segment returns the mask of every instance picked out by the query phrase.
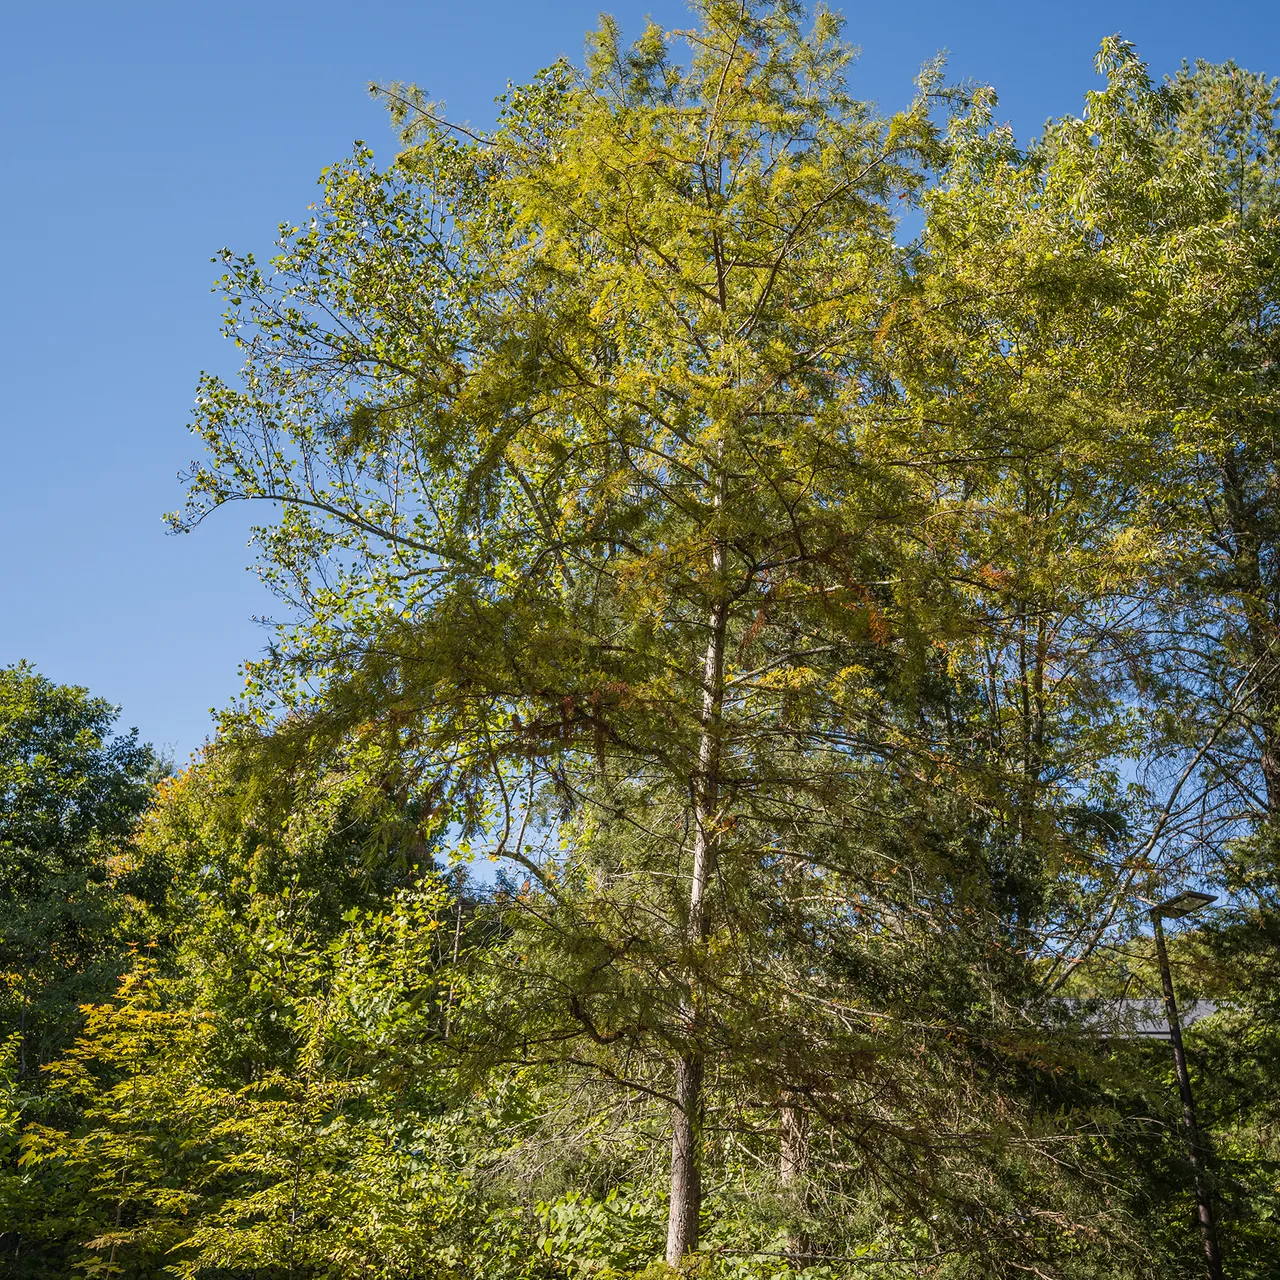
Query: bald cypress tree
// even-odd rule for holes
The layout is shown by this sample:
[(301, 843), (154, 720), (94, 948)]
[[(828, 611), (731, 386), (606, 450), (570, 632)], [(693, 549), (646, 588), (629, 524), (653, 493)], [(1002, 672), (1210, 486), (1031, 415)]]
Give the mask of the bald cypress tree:
[[(980, 216), (973, 158), (983, 154), (1032, 256), (1050, 256), (1078, 235), (1063, 195), (1058, 222), (1035, 219), (1037, 168), (990, 132), (989, 96), (948, 93), (929, 67), (908, 110), (888, 118), (849, 93), (838, 19), (779, 4), (701, 4), (691, 33), (649, 28), (629, 47), (606, 20), (581, 71), (560, 63), (507, 95), (493, 131), (466, 130), (412, 85), (381, 89), (404, 133), (396, 165), (380, 172), (367, 149), (327, 172), (314, 219), (286, 230), (271, 271), (228, 257), (229, 331), (247, 354), (241, 383), (202, 382), (186, 529), (229, 501), (266, 503), (277, 516), (258, 530), (261, 570), (295, 611), (251, 682), (252, 710), (301, 754), (353, 737), (396, 767), (429, 839), (488, 854), (514, 870), (467, 1016), (451, 1024), (451, 1045), (471, 1061), (529, 1065), (576, 1087), (589, 1078), (664, 1108), (668, 1189), (666, 1260), (675, 1267), (698, 1248), (712, 1149), (765, 1134), (803, 1246), (813, 1126), (821, 1126), (870, 1188), (914, 1207), (948, 1203), (955, 1233), (997, 1222), (1008, 1250), (1034, 1248), (999, 1183), (1002, 1134), (1033, 1142), (1021, 1098), (1048, 1050), (1032, 1016), (1039, 966), (1097, 920), (1079, 906), (1118, 827), (1101, 809), (1124, 749), (1122, 684), (1096, 668), (1058, 684), (1048, 619), (1089, 626), (1091, 603), (1145, 562), (1128, 554), (1131, 511), (1090, 486), (1124, 436), (1106, 364), (1062, 360), (1089, 332), (1070, 318), (1110, 297), (1117, 283), (1084, 240), (1052, 279), (1009, 268), (1006, 225)], [(956, 185), (930, 245), (901, 245), (896, 220), (947, 165)], [(1003, 307), (1032, 333), (1030, 382), (1007, 378), (1008, 347), (988, 338)], [(1050, 501), (1065, 456), (1078, 487), (1063, 508)], [(1084, 427), (1088, 458), (1064, 455), (1063, 427)], [(1123, 83), (1099, 117), (1103, 127), (1128, 109)], [(1061, 559), (1070, 535), (1088, 551)]]

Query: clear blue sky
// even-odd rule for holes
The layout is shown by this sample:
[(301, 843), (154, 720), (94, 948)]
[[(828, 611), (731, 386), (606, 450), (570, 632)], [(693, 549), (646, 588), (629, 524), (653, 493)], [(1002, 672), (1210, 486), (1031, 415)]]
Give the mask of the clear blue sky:
[[(249, 572), (244, 513), (228, 512), (190, 537), (167, 537), (159, 517), (183, 497), (175, 477), (194, 447), (184, 427), (200, 369), (228, 371), (232, 353), (220, 338), (209, 257), (221, 246), (268, 252), (276, 223), (302, 215), (320, 169), (363, 137), (390, 159), (394, 140), (364, 88), (369, 80), (416, 80), (460, 118), (483, 124), (507, 79), (522, 80), (564, 52), (577, 58), (600, 5), (572, 0), (375, 0), (371, 3), (277, 0), (125, 0), (67, 3), (45, 0), (5, 7), (1, 139), (5, 196), (0, 202), (0, 665), (25, 656), (55, 680), (86, 685), (123, 706), (123, 722), (183, 758), (210, 730), (209, 710), (237, 692), (237, 664), (265, 641), (252, 619), (273, 606)], [(994, 84), (1006, 119), (1026, 138), (1049, 116), (1078, 110), (1100, 38), (1119, 30), (1161, 74), (1198, 55), (1280, 75), (1280, 5), (1274, 0), (1222, 0), (1218, 3), (964, 0), (889, 5), (847, 4), (849, 34), (864, 50), (855, 81), (863, 95), (899, 107), (922, 60), (946, 48), (953, 75)], [(647, 13), (671, 25), (686, 21), (682, 3), (618, 0), (611, 10), (633, 31)]]

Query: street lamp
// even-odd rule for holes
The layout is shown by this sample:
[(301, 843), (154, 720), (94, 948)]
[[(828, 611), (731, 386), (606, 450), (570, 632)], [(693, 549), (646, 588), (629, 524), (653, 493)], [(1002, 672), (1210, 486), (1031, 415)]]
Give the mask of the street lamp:
[(1192, 1091), (1186, 1061), (1162, 922), (1164, 918), (1181, 918), (1201, 910), (1217, 900), (1214, 896), (1189, 889), (1153, 906), (1148, 910), (1153, 923), (1157, 954), (1163, 988), (1165, 1008), (1174, 1055), (1176, 1075), (1182, 1102), (1187, 1141), (1194, 1177), (1198, 1219), (1201, 1231), (1206, 1267), (1211, 1280), (1223, 1280), (1223, 1269), (1204, 1166), (1204, 1154), (1195, 1114)]

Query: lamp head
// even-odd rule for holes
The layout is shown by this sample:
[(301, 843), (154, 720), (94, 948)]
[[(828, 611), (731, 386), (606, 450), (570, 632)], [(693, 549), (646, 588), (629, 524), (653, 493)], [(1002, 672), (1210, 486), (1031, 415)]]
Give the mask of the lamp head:
[(1174, 919), (1187, 916), (1203, 909), (1216, 901), (1216, 896), (1194, 890), (1185, 890), (1157, 904), (1150, 909), (1150, 916)]

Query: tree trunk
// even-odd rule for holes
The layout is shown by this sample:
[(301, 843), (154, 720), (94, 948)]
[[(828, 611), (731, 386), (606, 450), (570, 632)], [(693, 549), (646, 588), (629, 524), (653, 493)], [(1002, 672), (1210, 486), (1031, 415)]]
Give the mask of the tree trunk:
[(780, 1179), (783, 1186), (790, 1189), (796, 1189), (802, 1185), (809, 1163), (808, 1119), (805, 1113), (796, 1106), (794, 1098), (788, 1094), (780, 1107)]
[[(803, 1095), (792, 1087), (782, 1087), (778, 1102), (779, 1122), (779, 1180), (792, 1213), (805, 1216), (809, 1207), (808, 1173), (811, 1151), (808, 1112), (802, 1108)], [(805, 862), (797, 855), (785, 855), (782, 864), (782, 890), (799, 931), (803, 931), (803, 912), (802, 901), (805, 885)], [(803, 1230), (793, 1229), (788, 1232), (787, 1249), (792, 1254), (802, 1255), (808, 1252), (810, 1243)]]
[[(796, 1214), (805, 1214), (809, 1208), (808, 1173), (811, 1152), (808, 1114), (796, 1105), (797, 1100), (794, 1094), (787, 1092), (783, 1096), (779, 1109), (780, 1160), (779, 1165), (780, 1182), (791, 1203), (790, 1207)], [(793, 1229), (788, 1232), (787, 1249), (793, 1254), (802, 1255), (808, 1252), (810, 1242), (802, 1230)]]
[(703, 1062), (701, 1054), (691, 1054), (677, 1059), (675, 1079), (676, 1104), (673, 1108), (670, 1199), (666, 1256), (669, 1266), (678, 1267), (686, 1255), (697, 1250), (701, 1201), (701, 1129)]
[(714, 873), (718, 841), (720, 738), (724, 691), (724, 656), (728, 609), (724, 595), (725, 547), (717, 538), (712, 563), (714, 601), (709, 618), (709, 635), (703, 666), (697, 770), (694, 780), (694, 843), (686, 940), (690, 951), (690, 966), (680, 1020), (690, 1046), (676, 1061), (672, 1132), (671, 1179), (666, 1256), (668, 1265), (678, 1268), (686, 1255), (697, 1249), (701, 1200), (701, 1154), (704, 1060), (698, 1045), (700, 1010), (697, 951), (708, 933), (706, 891)]

